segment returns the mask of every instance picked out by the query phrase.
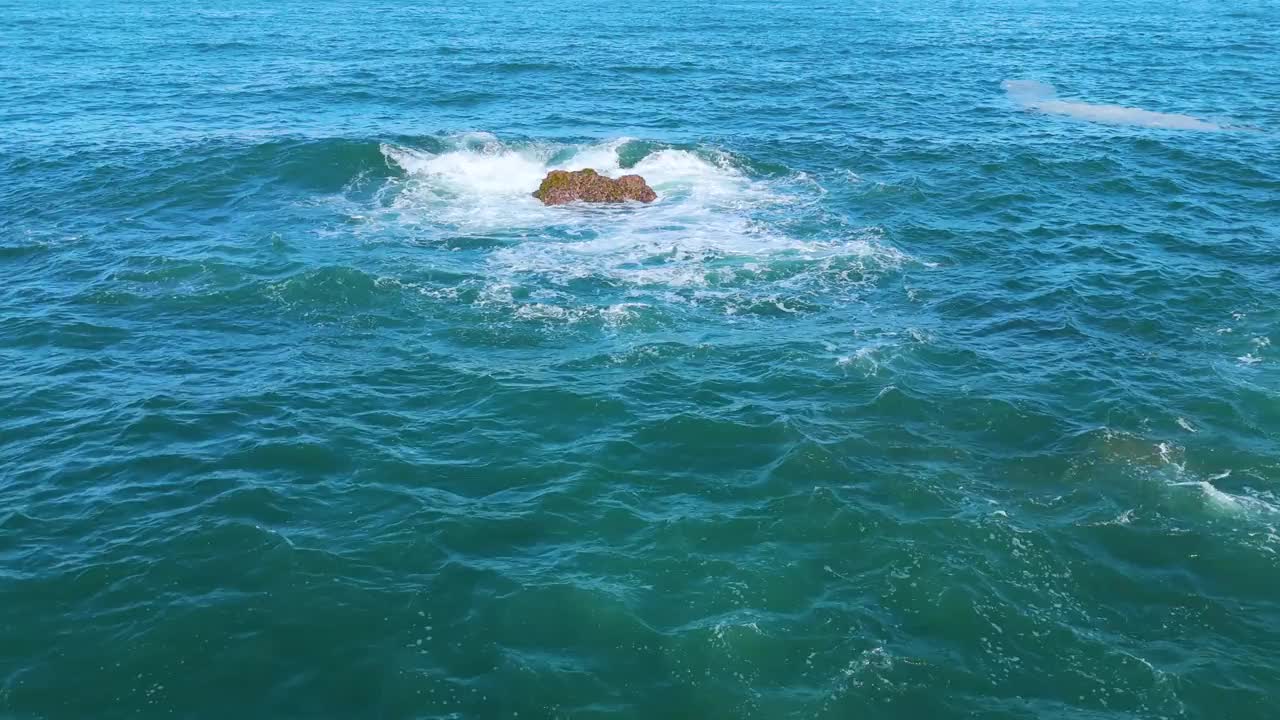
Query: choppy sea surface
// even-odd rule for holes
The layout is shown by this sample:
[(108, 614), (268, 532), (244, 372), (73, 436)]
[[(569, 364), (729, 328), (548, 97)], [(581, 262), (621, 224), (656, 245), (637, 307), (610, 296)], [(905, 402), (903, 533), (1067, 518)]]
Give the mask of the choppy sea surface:
[[(600, 2), (122, 2), (0, 2), (0, 718), (1035, 719), (1276, 718), (1280, 689), (1280, 10), (1273, 2)], [(528, 195), (550, 167), (642, 173), (661, 197), (650, 205), (544, 207)]]

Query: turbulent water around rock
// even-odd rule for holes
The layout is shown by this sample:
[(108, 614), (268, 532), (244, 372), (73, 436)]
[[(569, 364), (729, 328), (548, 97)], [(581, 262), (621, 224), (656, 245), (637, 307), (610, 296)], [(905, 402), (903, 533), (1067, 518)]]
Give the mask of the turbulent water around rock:
[[(529, 13), (494, 1), (451, 5), (284, 3), (0, 3), (0, 651), (0, 718), (1007, 718), (1012, 719), (1273, 718), (1280, 689), (1280, 145), (1280, 13), (1273, 3), (676, 3), (665, 7), (550, 2)], [(659, 195), (648, 205), (545, 207), (529, 194), (552, 168), (642, 175)]]

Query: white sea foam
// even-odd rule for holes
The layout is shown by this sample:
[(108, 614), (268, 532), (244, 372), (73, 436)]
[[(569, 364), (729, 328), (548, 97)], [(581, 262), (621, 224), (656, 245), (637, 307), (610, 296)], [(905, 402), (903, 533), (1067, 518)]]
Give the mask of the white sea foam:
[[(1195, 488), (1199, 490), (1207, 506), (1220, 512), (1258, 516), (1268, 516), (1280, 513), (1280, 509), (1262, 497), (1254, 495), (1230, 493), (1222, 490), (1213, 484), (1213, 479), (1174, 483), (1175, 486)], [(1224, 474), (1214, 479), (1220, 479)]]
[[(626, 138), (575, 147), (549, 144), (506, 145), (490, 135), (473, 133), (453, 139), (448, 150), (435, 153), (385, 144), (382, 150), (389, 163), (404, 171), (404, 178), (390, 185), (381, 200), (395, 212), (398, 223), (433, 227), (441, 234), (497, 235), (509, 240), (486, 257), (491, 276), (509, 283), (532, 277), (559, 287), (583, 278), (603, 279), (652, 294), (662, 289), (696, 293), (685, 299), (720, 297), (743, 284), (772, 285), (772, 306), (781, 312), (795, 310), (786, 296), (796, 274), (836, 281), (855, 277), (864, 266), (885, 267), (905, 261), (904, 255), (881, 245), (873, 228), (828, 238), (794, 238), (761, 218), (778, 209), (800, 210), (821, 194), (821, 187), (810, 177), (765, 181), (751, 178), (726, 154), (673, 148), (657, 149), (629, 168), (621, 167), (619, 152), (630, 140)], [(530, 195), (548, 170), (589, 168), (611, 177), (638, 172), (660, 196), (652, 205), (545, 207)], [(770, 262), (776, 258), (801, 264), (801, 270), (770, 277)], [(555, 312), (544, 308), (525, 310), (546, 317)], [(726, 303), (725, 312), (738, 312), (740, 304)]]
[(1271, 502), (1274, 498), (1250, 491), (1243, 493), (1233, 493), (1221, 489), (1214, 484), (1228, 478), (1233, 474), (1230, 469), (1200, 479), (1183, 479), (1189, 474), (1184, 463), (1172, 463), (1171, 468), (1175, 474), (1168, 481), (1169, 486), (1175, 488), (1192, 488), (1198, 491), (1207, 509), (1220, 513), (1243, 515), (1257, 517), (1280, 514), (1280, 508)]
[(1225, 130), (1223, 126), (1189, 115), (1159, 112), (1112, 104), (1100, 104), (1058, 99), (1054, 86), (1030, 80), (1006, 80), (1001, 84), (1011, 99), (1025, 107), (1050, 114), (1067, 116), (1094, 122), (1179, 130), (1210, 131)]
[[(1154, 508), (1145, 504), (1137, 509), (1129, 509), (1114, 518), (1091, 523), (1100, 526), (1127, 526), (1140, 516), (1150, 525), (1162, 526), (1171, 532), (1181, 532), (1188, 522), (1197, 524), (1209, 522), (1226, 531), (1218, 537), (1222, 541), (1237, 542), (1256, 550), (1278, 555), (1274, 529), (1280, 517), (1280, 497), (1268, 470), (1239, 468), (1234, 472), (1229, 468), (1206, 472), (1197, 468), (1197, 463), (1188, 459), (1188, 449), (1171, 442), (1155, 443), (1139, 435), (1103, 427), (1098, 436), (1102, 441), (1104, 472), (1098, 473), (1097, 478), (1112, 478), (1115, 473), (1138, 480), (1145, 486), (1141, 497), (1156, 499)], [(1239, 479), (1241, 475), (1250, 480), (1247, 484)]]
[(539, 203), (528, 195), (538, 184), (546, 171), (545, 150), (541, 148), (513, 149), (490, 144), (464, 146), (444, 153), (431, 153), (410, 148), (386, 145), (382, 146), (383, 156), (407, 173), (408, 183), (393, 188), (396, 194), (391, 206), (400, 213), (403, 221), (450, 227), (466, 231), (483, 231), (538, 223), (531, 215)]

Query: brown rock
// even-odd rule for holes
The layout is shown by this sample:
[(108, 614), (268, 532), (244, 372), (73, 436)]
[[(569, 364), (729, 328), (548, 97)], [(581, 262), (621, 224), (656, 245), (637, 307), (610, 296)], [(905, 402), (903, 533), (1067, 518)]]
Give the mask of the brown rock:
[(619, 202), (634, 200), (647, 203), (656, 200), (657, 196), (640, 175), (627, 175), (615, 180), (599, 174), (591, 168), (577, 171), (554, 170), (549, 172), (533, 195), (547, 205), (558, 205), (576, 201), (593, 202)]

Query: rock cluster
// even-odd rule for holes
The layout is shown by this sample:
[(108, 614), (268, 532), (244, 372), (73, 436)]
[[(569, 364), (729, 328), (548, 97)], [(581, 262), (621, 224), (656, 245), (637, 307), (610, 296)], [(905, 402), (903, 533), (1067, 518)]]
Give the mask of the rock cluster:
[(640, 175), (625, 175), (615, 180), (599, 174), (593, 168), (574, 171), (554, 170), (549, 172), (533, 195), (547, 205), (558, 205), (578, 201), (600, 203), (634, 200), (647, 203), (656, 200), (657, 196)]

